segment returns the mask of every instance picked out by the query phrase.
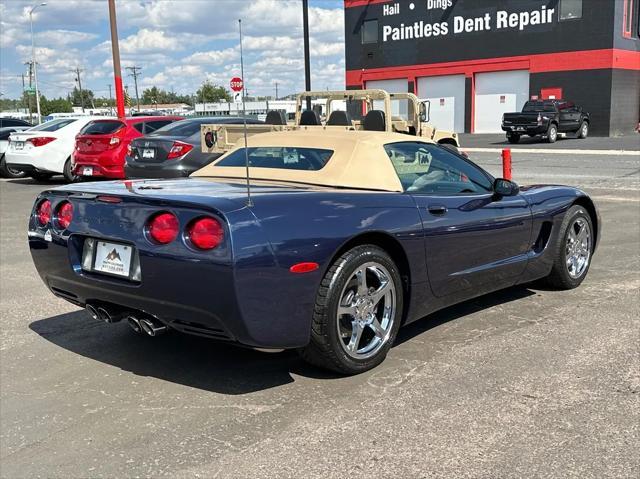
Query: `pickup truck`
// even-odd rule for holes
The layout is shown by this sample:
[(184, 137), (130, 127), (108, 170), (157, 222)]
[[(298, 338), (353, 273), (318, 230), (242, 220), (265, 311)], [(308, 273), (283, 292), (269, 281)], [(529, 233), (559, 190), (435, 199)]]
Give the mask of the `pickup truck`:
[[(391, 93), (377, 89), (362, 90), (332, 91), (306, 91), (297, 95), (295, 119), (293, 124), (289, 124), (275, 111), (268, 113), (264, 125), (248, 125), (246, 131), (248, 136), (271, 131), (290, 131), (314, 129), (361, 130), (374, 129), (379, 131), (396, 132), (414, 136), (423, 137), (456, 150), (460, 145), (457, 133), (437, 128), (429, 122), (430, 112), (430, 104), (428, 100), (421, 100), (413, 93)], [(244, 125), (228, 125), (202, 124), (201, 129), (202, 153), (220, 155), (234, 147), (237, 141), (243, 138), (245, 130)], [(314, 111), (302, 109), (307, 97), (324, 101), (326, 121), (322, 122)], [(333, 107), (344, 107), (345, 102), (355, 102), (362, 108), (363, 120), (351, 119), (348, 112)], [(392, 103), (404, 107), (406, 112), (404, 116), (393, 115)], [(367, 122), (367, 115), (373, 120)]]
[(559, 134), (573, 133), (578, 138), (582, 139), (588, 136), (590, 121), (589, 113), (585, 112), (581, 108), (566, 100), (551, 99), (549, 100), (532, 100), (525, 103), (522, 112), (504, 113), (502, 120), (502, 130), (506, 132), (507, 140), (511, 143), (517, 143), (522, 135), (527, 135), (531, 137), (542, 136), (550, 143), (555, 143)]

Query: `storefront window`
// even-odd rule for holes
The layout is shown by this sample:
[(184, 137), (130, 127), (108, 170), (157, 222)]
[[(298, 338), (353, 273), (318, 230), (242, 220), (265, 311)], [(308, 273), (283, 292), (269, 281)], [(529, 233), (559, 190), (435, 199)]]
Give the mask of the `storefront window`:
[(378, 19), (374, 20), (368, 20), (363, 22), (361, 31), (362, 35), (362, 44), (373, 43), (378, 43)]
[(582, 17), (582, 0), (560, 0), (560, 20), (578, 19)]

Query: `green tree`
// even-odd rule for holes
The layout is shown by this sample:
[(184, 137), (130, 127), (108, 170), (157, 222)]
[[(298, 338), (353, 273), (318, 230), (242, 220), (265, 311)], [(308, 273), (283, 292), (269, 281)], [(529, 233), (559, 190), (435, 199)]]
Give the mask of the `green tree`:
[(232, 97), (229, 91), (225, 88), (221, 86), (215, 85), (207, 80), (203, 84), (200, 89), (198, 89), (196, 93), (196, 97), (197, 101), (212, 102), (217, 102), (221, 100), (231, 101)]
[(71, 102), (64, 98), (60, 98), (49, 100), (43, 95), (41, 95), (40, 100), (41, 112), (42, 116), (47, 116), (53, 113), (70, 113), (73, 111)]
[(93, 106), (94, 102), (94, 96), (93, 91), (85, 89), (82, 90), (82, 96), (83, 102), (81, 102), (81, 98), (79, 89), (75, 86), (71, 95), (71, 99), (73, 106), (79, 107), (83, 104), (85, 108), (89, 108)]

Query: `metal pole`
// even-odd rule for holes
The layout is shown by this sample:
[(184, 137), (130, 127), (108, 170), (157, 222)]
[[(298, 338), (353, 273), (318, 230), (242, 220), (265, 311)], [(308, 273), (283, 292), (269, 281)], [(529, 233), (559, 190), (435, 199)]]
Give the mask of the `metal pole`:
[(250, 187), (249, 164), (248, 144), (247, 135), (247, 127), (246, 118), (244, 80), (243, 58), (242, 35), (242, 30), (241, 19), (238, 20), (239, 27), (240, 49), (241, 73), (241, 78), (243, 83), (242, 98), (242, 104), (244, 132), (245, 167), (246, 171), (247, 199), (247, 206), (249, 207), (253, 206)]
[[(303, 12), (303, 29), (304, 51), (304, 58), (305, 80), (305, 87), (306, 91), (311, 91), (310, 64), (309, 36), (308, 13), (308, 0), (302, 0)], [(311, 98), (307, 96), (306, 101), (306, 106), (307, 110), (311, 110)]]
[(116, 17), (115, 0), (108, 0), (112, 51), (113, 61), (117, 113), (118, 118), (124, 118), (125, 116), (124, 96), (121, 72), (119, 48)]
[(34, 72), (35, 87), (35, 91), (37, 111), (37, 123), (40, 124), (41, 122), (41, 112), (39, 94), (37, 75), (37, 68), (35, 56), (34, 36), (33, 25), (33, 19), (32, 17), (34, 10), (40, 6), (44, 6), (47, 4), (43, 2), (42, 4), (36, 5), (32, 7), (29, 13), (31, 33), (32, 53), (32, 60)]
[(77, 75), (76, 79), (78, 83), (80, 98), (81, 108), (83, 113), (85, 112), (84, 103), (83, 90), (82, 90), (80, 74), (81, 71), (79, 67), (76, 67), (76, 69), (71, 71), (74, 71)]

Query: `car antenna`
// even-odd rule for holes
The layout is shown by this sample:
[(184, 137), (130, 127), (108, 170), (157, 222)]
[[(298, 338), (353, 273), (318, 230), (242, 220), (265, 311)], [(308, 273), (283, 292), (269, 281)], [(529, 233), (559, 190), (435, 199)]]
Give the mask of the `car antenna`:
[(243, 129), (244, 135), (245, 166), (246, 172), (247, 201), (247, 206), (252, 208), (253, 204), (251, 197), (250, 179), (249, 170), (249, 159), (247, 135), (247, 128), (245, 104), (244, 72), (243, 67), (242, 31), (241, 19), (238, 19), (239, 28), (240, 50), (241, 74), (241, 78), (243, 83), (241, 92), (242, 98)]

